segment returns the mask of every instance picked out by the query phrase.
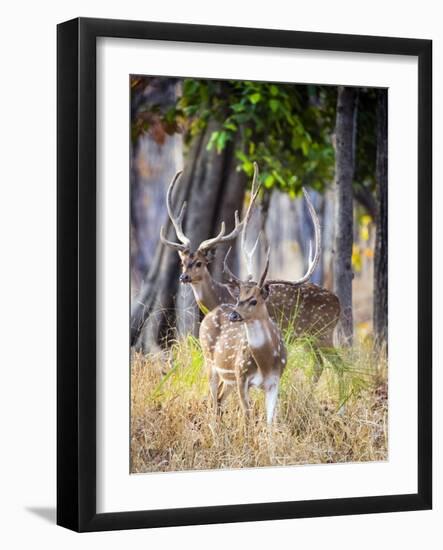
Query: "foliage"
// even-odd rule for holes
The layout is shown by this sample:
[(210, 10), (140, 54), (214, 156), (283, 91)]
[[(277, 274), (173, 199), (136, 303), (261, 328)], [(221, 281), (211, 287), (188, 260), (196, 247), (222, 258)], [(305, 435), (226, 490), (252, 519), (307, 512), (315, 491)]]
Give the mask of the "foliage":
[(387, 460), (387, 377), (385, 357), (374, 353), (369, 344), (356, 346), (347, 352), (347, 376), (354, 378), (345, 382), (349, 390), (344, 414), (339, 412), (337, 371), (331, 366), (327, 368), (316, 386), (312, 381), (313, 357), (305, 342), (297, 341), (288, 344), (288, 364), (282, 377), (276, 421), (270, 438), (264, 416), (264, 396), (261, 390), (251, 390), (252, 417), (249, 431), (245, 428), (236, 392), (232, 392), (225, 405), (221, 419), (217, 423), (207, 398), (209, 390), (207, 374), (203, 370), (201, 351), (196, 340), (190, 337), (176, 342), (169, 354), (166, 369), (164, 356), (134, 354), (131, 364), (131, 471), (138, 472), (217, 468), (230, 468), (296, 464), (383, 460)]
[[(265, 189), (277, 188), (293, 196), (299, 193), (302, 185), (321, 191), (333, 181), (335, 162), (333, 141), (336, 114), (337, 86), (258, 82), (254, 81), (224, 81), (188, 78), (183, 80), (176, 100), (168, 103), (142, 103), (132, 116), (132, 136), (134, 141), (143, 133), (149, 131), (158, 141), (176, 132), (182, 132), (187, 143), (206, 128), (209, 120), (218, 120), (219, 128), (211, 133), (207, 145), (207, 149), (221, 152), (229, 143), (234, 144), (238, 167), (250, 177), (253, 173), (253, 162), (257, 161), (261, 171), (260, 177)], [(375, 186), (376, 116), (376, 90), (360, 88), (358, 98), (358, 129), (356, 142), (355, 185), (364, 194), (372, 194)], [(149, 78), (134, 77), (131, 83), (132, 103), (137, 103), (134, 98), (144, 90)]]
[(232, 81), (224, 82), (188, 79), (183, 82), (183, 94), (177, 106), (183, 115), (191, 119), (189, 133), (190, 137), (202, 129), (210, 117), (215, 117), (220, 122), (220, 129), (213, 132), (207, 145), (208, 149), (222, 150), (239, 135), (240, 139), (235, 152), (239, 168), (249, 176), (253, 174), (253, 162), (257, 161), (261, 169), (261, 177), (266, 189), (277, 187), (292, 194), (299, 190), (302, 184), (309, 185), (321, 190), (325, 182), (331, 180), (334, 160), (334, 153), (330, 137), (334, 121), (328, 108), (327, 95), (324, 87), (245, 81)]

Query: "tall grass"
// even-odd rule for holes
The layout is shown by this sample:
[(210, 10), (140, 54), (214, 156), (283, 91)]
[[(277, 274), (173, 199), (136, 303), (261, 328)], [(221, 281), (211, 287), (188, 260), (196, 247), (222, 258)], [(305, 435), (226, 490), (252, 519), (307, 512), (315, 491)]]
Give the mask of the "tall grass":
[(324, 371), (318, 383), (313, 382), (315, 357), (308, 340), (287, 340), (288, 362), (281, 381), (276, 419), (271, 431), (265, 423), (264, 392), (254, 389), (250, 391), (252, 412), (249, 424), (245, 425), (236, 393), (232, 392), (226, 401), (221, 418), (215, 418), (208, 397), (209, 391), (208, 376), (203, 367), (203, 360), (198, 340), (190, 337), (174, 343), (167, 354), (145, 356), (134, 353), (131, 363), (131, 472), (175, 471), (193, 469), (236, 468), (281, 465), (331, 463), (387, 460), (387, 370), (386, 359), (382, 353), (375, 353), (370, 344), (360, 344), (351, 349), (327, 352)]

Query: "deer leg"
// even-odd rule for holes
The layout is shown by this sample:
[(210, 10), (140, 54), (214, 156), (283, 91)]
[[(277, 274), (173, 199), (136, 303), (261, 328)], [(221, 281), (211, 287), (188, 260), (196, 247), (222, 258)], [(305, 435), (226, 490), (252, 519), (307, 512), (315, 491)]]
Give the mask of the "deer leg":
[(231, 391), (232, 387), (232, 384), (227, 384), (223, 382), (220, 382), (218, 390), (218, 404), (220, 408), (221, 406)]
[(264, 386), (265, 392), (266, 409), (267, 423), (269, 427), (273, 420), (278, 397), (279, 381), (279, 377), (274, 375), (265, 380)]
[(241, 373), (236, 373), (237, 384), (237, 388), (241, 406), (245, 417), (247, 420), (249, 417), (249, 411), (248, 378), (245, 376), (241, 375)]
[(220, 380), (217, 371), (212, 366), (210, 377), (210, 389), (211, 399), (213, 407), (215, 413), (218, 413), (219, 409), (219, 401), (218, 396)]

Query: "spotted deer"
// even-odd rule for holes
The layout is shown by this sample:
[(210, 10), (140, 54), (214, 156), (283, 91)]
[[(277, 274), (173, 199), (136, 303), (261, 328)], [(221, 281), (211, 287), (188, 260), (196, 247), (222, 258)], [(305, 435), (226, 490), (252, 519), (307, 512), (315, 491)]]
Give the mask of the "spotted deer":
[[(304, 195), (314, 227), (315, 243), (314, 257), (310, 252), (310, 259), (307, 271), (300, 279), (294, 281), (278, 280), (268, 280), (269, 292), (267, 307), (271, 318), (284, 331), (289, 329), (294, 337), (307, 337), (312, 340), (311, 347), (316, 357), (314, 379), (317, 380), (321, 374), (324, 361), (323, 351), (328, 351), (334, 348), (333, 335), (340, 316), (340, 304), (337, 296), (329, 290), (308, 282), (319, 261), (321, 249), (321, 234), (319, 221), (308, 194), (303, 188)], [(182, 225), (186, 204), (184, 203), (178, 216), (174, 216), (171, 204), (171, 194), (180, 174), (179, 172), (173, 180), (168, 190), (166, 203), (169, 216), (176, 230), (179, 243), (166, 240), (163, 227), (160, 233), (161, 240), (164, 244), (177, 250), (180, 256), (182, 268), (180, 281), (191, 286), (200, 309), (207, 314), (219, 305), (233, 303), (231, 287), (236, 285), (236, 278), (231, 274), (226, 284), (221, 283), (213, 279), (208, 268), (214, 257), (217, 245), (233, 240), (241, 234), (241, 249), (248, 263), (252, 253), (246, 253), (245, 236), (251, 213), (251, 209), (259, 191), (258, 180), (258, 168), (255, 163), (250, 203), (243, 219), (240, 223), (235, 211), (235, 229), (226, 236), (224, 222), (218, 236), (204, 241), (193, 251), (190, 241), (183, 232)]]
[(220, 244), (230, 242), (237, 238), (251, 215), (251, 209), (259, 190), (256, 185), (257, 175), (255, 172), (250, 204), (243, 220), (239, 221), (238, 210), (234, 213), (235, 224), (234, 228), (230, 233), (226, 234), (225, 222), (223, 221), (218, 235), (203, 241), (193, 250), (190, 239), (184, 234), (182, 224), (186, 208), (186, 201), (182, 206), (178, 216), (174, 216), (171, 201), (173, 189), (181, 174), (179, 171), (172, 181), (167, 191), (166, 204), (168, 213), (177, 235), (179, 242), (173, 242), (166, 239), (165, 234), (165, 228), (161, 226), (160, 235), (161, 241), (167, 246), (177, 250), (181, 261), (182, 273), (179, 278), (180, 282), (184, 284), (190, 284), (199, 307), (205, 314), (221, 304), (233, 302), (228, 286), (215, 280), (210, 274), (209, 267), (215, 256), (216, 247)]
[(266, 264), (258, 283), (236, 279), (236, 304), (224, 304), (217, 307), (204, 318), (200, 327), (200, 340), (206, 366), (210, 375), (210, 390), (215, 411), (219, 413), (222, 402), (232, 388), (236, 387), (242, 409), (246, 418), (249, 416), (249, 388), (255, 386), (263, 389), (265, 393), (267, 424), (271, 424), (274, 417), (280, 379), (286, 364), (286, 348), (280, 331), (270, 316), (266, 304), (269, 297), (269, 287), (265, 282), (269, 264), (269, 251)]

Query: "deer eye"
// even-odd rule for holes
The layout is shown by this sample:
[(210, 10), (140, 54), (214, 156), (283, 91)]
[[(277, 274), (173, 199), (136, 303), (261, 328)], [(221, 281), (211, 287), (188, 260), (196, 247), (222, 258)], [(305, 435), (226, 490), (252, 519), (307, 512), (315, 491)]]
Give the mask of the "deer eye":
[(195, 265), (197, 266), (195, 267), (201, 267), (202, 263), (201, 261), (197, 261)]
[(257, 304), (257, 300), (255, 299), (251, 299), (253, 300), (250, 300), (249, 304), (252, 306), (256, 306)]

